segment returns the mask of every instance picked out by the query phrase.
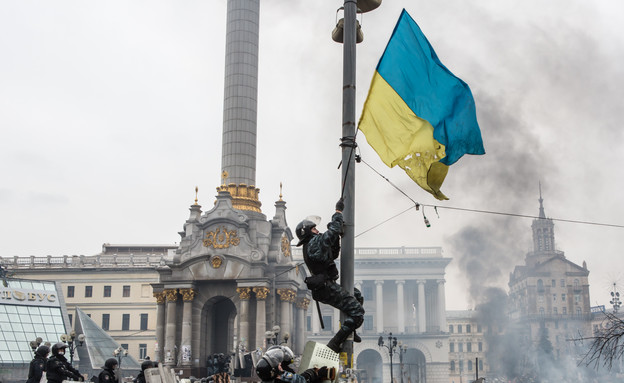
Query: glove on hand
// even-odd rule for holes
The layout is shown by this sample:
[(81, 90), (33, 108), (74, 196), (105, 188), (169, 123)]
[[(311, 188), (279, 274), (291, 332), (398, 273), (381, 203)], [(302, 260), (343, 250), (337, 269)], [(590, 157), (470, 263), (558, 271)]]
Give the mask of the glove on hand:
[(342, 212), (344, 210), (345, 206), (344, 202), (344, 198), (340, 198), (336, 204), (335, 209), (338, 211)]
[(318, 369), (317, 373), (319, 378), (319, 380), (332, 380), (332, 382), (335, 378), (335, 373), (336, 371), (334, 367), (329, 368), (325, 366), (324, 366), (319, 369)]
[(316, 368), (312, 368), (304, 371), (301, 375), (307, 382), (308, 383), (315, 383), (318, 379), (319, 377), (317, 373), (317, 369)]

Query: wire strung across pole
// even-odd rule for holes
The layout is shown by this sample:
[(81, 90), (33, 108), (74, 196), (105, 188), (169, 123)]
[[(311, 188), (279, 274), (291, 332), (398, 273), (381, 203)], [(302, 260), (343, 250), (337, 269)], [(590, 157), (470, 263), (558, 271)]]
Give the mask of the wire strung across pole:
[[(515, 217), (539, 219), (539, 216), (494, 211), (447, 206), (439, 205), (421, 204), (417, 202), (397, 186), (375, 169), (372, 166), (362, 159), (361, 162), (365, 163), (368, 167), (385, 180), (397, 190), (414, 203), (416, 207), (420, 206), (427, 207), (432, 207), (435, 209), (444, 209), (480, 213)], [(620, 228), (624, 228), (624, 225), (613, 224), (569, 219), (557, 218), (548, 218), (554, 221), (589, 225)], [(358, 236), (363, 234), (400, 215), (411, 209), (411, 207), (361, 233)]]

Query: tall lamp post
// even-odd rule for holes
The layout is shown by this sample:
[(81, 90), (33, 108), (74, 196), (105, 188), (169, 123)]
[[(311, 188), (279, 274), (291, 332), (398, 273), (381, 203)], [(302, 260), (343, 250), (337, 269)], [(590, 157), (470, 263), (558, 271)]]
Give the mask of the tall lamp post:
[(60, 336), (60, 340), (67, 343), (69, 351), (70, 357), (70, 364), (73, 364), (73, 357), (77, 346), (82, 346), (85, 340), (84, 334), (78, 334), (73, 330), (68, 334), (64, 334)]
[(400, 361), (400, 368), (401, 380), (400, 378), (401, 383), (403, 383), (404, 368), (403, 367), (403, 356), (407, 351), (407, 345), (403, 344), (401, 343), (403, 342), (399, 342), (398, 345)]
[(390, 363), (391, 383), (393, 383), (394, 382), (393, 377), (393, 356), (396, 352), (397, 344), (397, 338), (392, 336), (392, 333), (389, 333), (388, 340), (388, 344), (385, 344), (383, 337), (384, 336), (379, 336), (378, 340), (378, 344), (379, 348), (384, 347), (388, 348)]
[[(340, 274), (341, 286), (352, 295), (354, 291), (354, 264), (355, 212), (355, 158), (354, 151), (356, 147), (355, 139), (356, 129), (356, 113), (355, 109), (356, 99), (356, 43), (363, 40), (363, 36), (358, 40), (357, 12), (369, 12), (380, 6), (382, 0), (344, 0), (343, 10), (344, 14), (344, 19), (342, 23), (342, 33), (336, 30), (338, 37), (341, 33), (343, 38), (333, 38), (338, 42), (343, 44), (343, 75), (342, 98), (342, 121), (341, 154), (342, 158), (341, 167), (341, 197), (344, 197), (345, 207), (343, 212), (345, 225), (342, 240), (342, 246), (340, 268)], [(341, 346), (341, 365), (344, 372), (352, 369), (353, 349), (353, 338), (349, 337)], [(345, 315), (341, 312), (341, 323), (345, 321)], [(336, 28), (340, 30), (340, 22)]]
[(609, 294), (611, 295), (611, 299), (610, 303), (613, 307), (613, 311), (616, 315), (621, 305), (620, 297), (620, 293), (616, 291), (616, 283), (613, 283), (613, 291)]
[(128, 354), (128, 350), (126, 350), (120, 346), (118, 348), (113, 351), (113, 356), (115, 356), (117, 358), (119, 367), (121, 369), (122, 362), (122, 358), (127, 356)]

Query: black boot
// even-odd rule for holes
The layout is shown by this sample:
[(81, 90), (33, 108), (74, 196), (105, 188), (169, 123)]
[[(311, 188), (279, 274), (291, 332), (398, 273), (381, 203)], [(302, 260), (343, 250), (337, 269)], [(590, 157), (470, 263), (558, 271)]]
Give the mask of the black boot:
[(359, 336), (355, 330), (353, 332), (354, 337), (353, 341), (356, 343), (360, 343), (362, 340), (360, 336)]
[(340, 347), (344, 341), (348, 338), (349, 334), (354, 330), (346, 329), (343, 327), (338, 331), (332, 339), (328, 342), (327, 347), (334, 351), (334, 352), (339, 353), (340, 349)]

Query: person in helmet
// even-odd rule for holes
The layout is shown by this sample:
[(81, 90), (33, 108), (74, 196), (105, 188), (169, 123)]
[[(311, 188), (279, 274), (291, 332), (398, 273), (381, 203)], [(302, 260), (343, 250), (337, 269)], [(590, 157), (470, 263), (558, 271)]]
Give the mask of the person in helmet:
[(50, 351), (49, 347), (45, 345), (41, 345), (36, 349), (34, 357), (30, 364), (29, 372), (28, 376), (27, 383), (39, 383), (46, 369), (47, 357)]
[(65, 350), (68, 346), (67, 344), (60, 342), (53, 345), (51, 349), (52, 355), (48, 360), (46, 364), (46, 377), (49, 383), (62, 383), (63, 380), (69, 380), (84, 381), (84, 379), (80, 372), (71, 365), (64, 356)]
[(133, 381), (135, 383), (146, 383), (145, 375), (144, 372), (146, 369), (153, 368), (154, 364), (151, 360), (147, 359), (141, 364), (141, 371)]
[(114, 358), (110, 358), (105, 361), (104, 367), (98, 376), (98, 383), (118, 383), (118, 379), (115, 371), (118, 366), (118, 360)]
[(307, 267), (311, 274), (305, 281), (312, 293), (312, 297), (319, 302), (330, 305), (338, 309), (347, 316), (339, 330), (327, 345), (331, 349), (335, 352), (339, 352), (341, 345), (353, 331), (355, 342), (361, 342), (360, 338), (354, 331), (362, 325), (365, 312), (362, 305), (363, 301), (360, 291), (354, 288), (354, 296), (335, 281), (340, 277), (334, 260), (340, 256), (340, 238), (343, 233), (343, 218), (344, 202), (342, 198), (336, 204), (336, 209), (331, 221), (327, 226), (328, 230), (324, 233), (320, 233), (316, 228), (316, 224), (312, 221), (307, 219), (299, 223), (296, 228), (296, 234), (299, 240), (296, 246), (303, 246), (303, 256)]
[(325, 380), (332, 380), (335, 376), (335, 368), (328, 369), (326, 366), (319, 368), (312, 368), (307, 370), (300, 374), (296, 374), (292, 367), (294, 360), (294, 353), (286, 346), (271, 346), (265, 353), (255, 366), (257, 376), (264, 382), (287, 383), (316, 383)]

